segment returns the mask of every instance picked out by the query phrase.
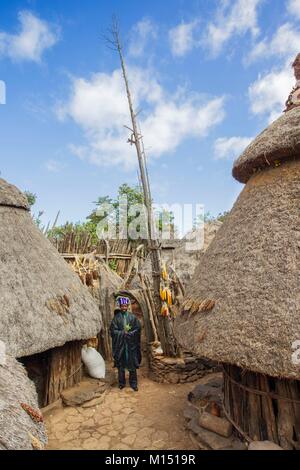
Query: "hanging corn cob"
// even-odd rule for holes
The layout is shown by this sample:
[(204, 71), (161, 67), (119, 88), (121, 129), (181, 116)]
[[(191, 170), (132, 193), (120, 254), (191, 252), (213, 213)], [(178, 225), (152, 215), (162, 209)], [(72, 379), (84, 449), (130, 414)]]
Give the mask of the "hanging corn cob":
[(167, 281), (168, 280), (168, 276), (166, 268), (166, 264), (164, 262), (162, 269), (162, 276), (163, 280)]
[(168, 288), (166, 289), (167, 303), (169, 306), (172, 305), (172, 294), (170, 289)]
[(164, 316), (170, 316), (170, 312), (171, 313), (169, 308), (172, 304), (172, 294), (171, 290), (169, 286), (169, 278), (167, 270), (166, 265), (164, 262), (162, 266), (161, 275), (162, 281), (160, 287), (160, 297), (163, 303), (161, 309), (161, 315)]
[(160, 288), (160, 297), (163, 302), (165, 299), (165, 292), (163, 287), (161, 285)]
[(161, 308), (161, 315), (164, 316), (169, 316), (169, 310), (168, 306), (166, 302), (163, 302), (163, 304)]

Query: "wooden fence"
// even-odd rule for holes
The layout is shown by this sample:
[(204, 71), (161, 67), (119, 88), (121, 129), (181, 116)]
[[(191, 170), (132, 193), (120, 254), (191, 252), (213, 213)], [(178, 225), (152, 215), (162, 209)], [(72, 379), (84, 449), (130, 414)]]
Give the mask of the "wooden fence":
[[(72, 261), (75, 257), (75, 255), (85, 255), (91, 253), (96, 254), (98, 258), (103, 258), (116, 273), (124, 278), (129, 270), (131, 261), (135, 251), (142, 241), (118, 240), (99, 240), (95, 243), (93, 242), (91, 234), (87, 232), (82, 232), (70, 231), (61, 236), (49, 238), (51, 242), (66, 260)], [(139, 251), (139, 256), (143, 257), (143, 252)]]

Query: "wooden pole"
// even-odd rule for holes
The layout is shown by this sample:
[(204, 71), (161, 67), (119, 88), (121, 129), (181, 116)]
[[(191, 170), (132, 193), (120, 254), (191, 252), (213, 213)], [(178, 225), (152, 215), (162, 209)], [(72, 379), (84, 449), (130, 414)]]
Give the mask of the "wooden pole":
[(170, 356), (176, 356), (178, 351), (178, 347), (172, 334), (171, 321), (168, 317), (162, 317), (160, 312), (161, 308), (160, 289), (161, 263), (159, 243), (157, 239), (154, 221), (151, 194), (149, 180), (146, 164), (146, 158), (144, 149), (142, 136), (138, 129), (137, 118), (134, 110), (124, 58), (120, 39), (119, 28), (116, 19), (113, 19), (112, 28), (112, 40), (107, 40), (119, 54), (119, 55), (126, 91), (130, 114), (132, 125), (132, 136), (130, 143), (135, 144), (140, 172), (140, 177), (143, 190), (144, 201), (147, 211), (148, 241), (148, 247), (150, 251), (152, 270), (154, 294), (154, 300), (157, 316), (159, 319), (160, 327), (163, 331), (159, 332), (160, 341), (164, 354)]

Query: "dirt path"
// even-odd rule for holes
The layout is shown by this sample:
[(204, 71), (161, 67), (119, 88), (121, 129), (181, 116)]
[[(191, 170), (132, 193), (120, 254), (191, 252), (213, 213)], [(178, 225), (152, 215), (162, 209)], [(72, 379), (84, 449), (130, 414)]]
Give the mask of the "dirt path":
[(193, 388), (193, 384), (173, 385), (156, 383), (148, 379), (141, 377), (139, 387), (139, 392), (135, 392), (128, 388), (121, 390), (114, 386), (105, 397), (104, 402), (97, 406), (89, 408), (77, 407), (66, 407), (54, 409), (45, 418), (49, 439), (48, 450), (56, 449), (117, 450), (138, 450), (142, 449), (155, 450), (159, 449), (174, 450), (193, 450), (194, 447), (184, 426), (183, 409), (185, 405), (187, 393)]

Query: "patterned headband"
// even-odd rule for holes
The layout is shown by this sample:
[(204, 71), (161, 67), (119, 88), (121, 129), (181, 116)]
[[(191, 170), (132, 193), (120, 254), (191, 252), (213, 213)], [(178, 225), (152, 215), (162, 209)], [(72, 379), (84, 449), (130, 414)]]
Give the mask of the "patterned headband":
[(119, 305), (121, 306), (122, 305), (129, 305), (129, 303), (130, 303), (128, 298), (126, 297), (119, 297), (117, 300)]

